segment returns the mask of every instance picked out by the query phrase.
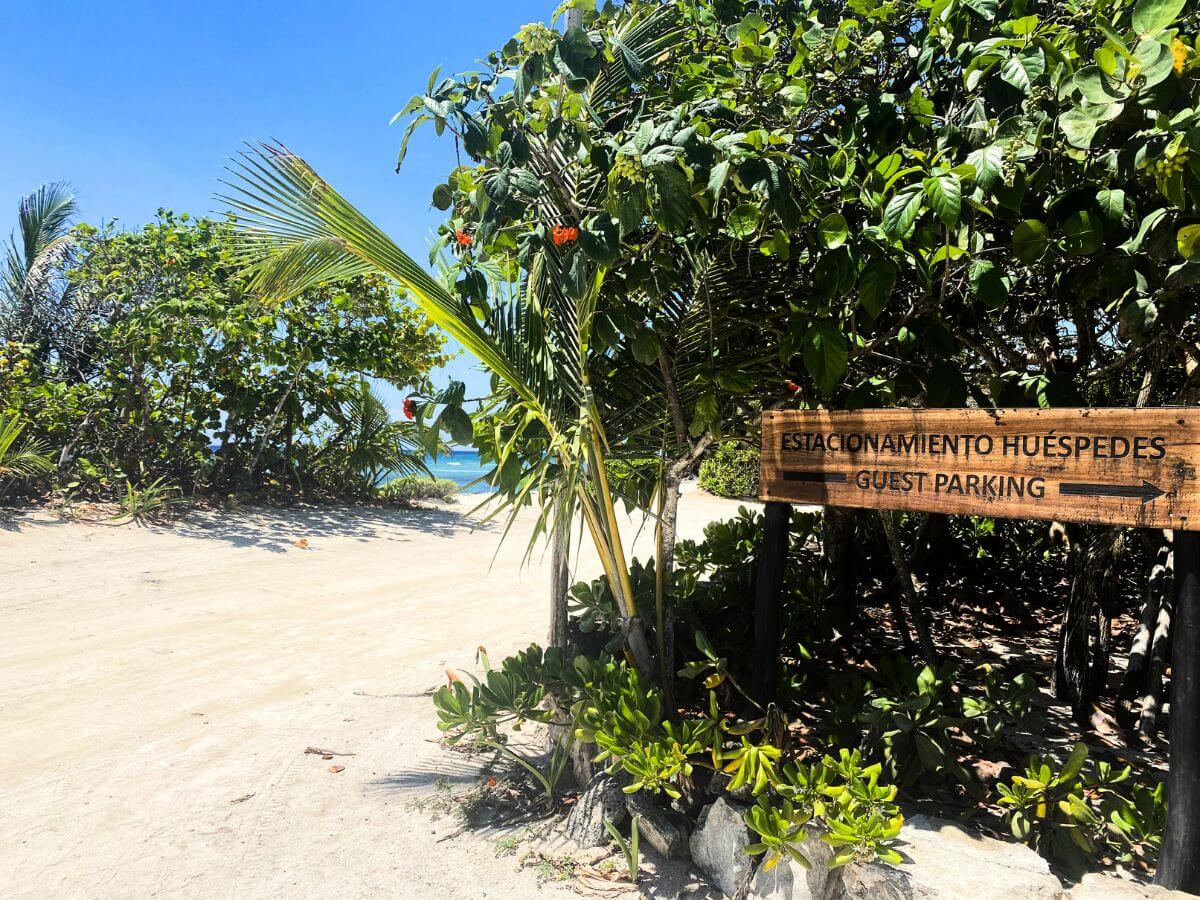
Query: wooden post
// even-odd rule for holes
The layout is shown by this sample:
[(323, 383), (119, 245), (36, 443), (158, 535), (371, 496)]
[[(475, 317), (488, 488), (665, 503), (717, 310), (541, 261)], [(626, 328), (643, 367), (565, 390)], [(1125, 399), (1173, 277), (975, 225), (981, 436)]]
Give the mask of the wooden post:
[(754, 639), (752, 673), (752, 694), (762, 705), (771, 702), (776, 698), (780, 649), (780, 602), (789, 547), (791, 504), (779, 502), (766, 502), (765, 507), (764, 538), (758, 553), (754, 618)]
[(1170, 709), (1170, 757), (1168, 777), (1168, 814), (1155, 883), (1169, 889), (1200, 894), (1200, 532), (1176, 530), (1174, 536), (1174, 555), (1175, 611), (1172, 623), (1173, 639)]

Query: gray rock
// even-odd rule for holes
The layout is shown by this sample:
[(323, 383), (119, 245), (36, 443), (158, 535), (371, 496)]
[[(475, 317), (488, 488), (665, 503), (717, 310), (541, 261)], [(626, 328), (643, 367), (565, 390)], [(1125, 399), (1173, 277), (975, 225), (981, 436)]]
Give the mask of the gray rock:
[(695, 830), (690, 839), (690, 849), (693, 862), (727, 895), (735, 895), (742, 880), (749, 872), (752, 861), (745, 849), (751, 841), (750, 833), (743, 820), (744, 807), (722, 797), (702, 810)]
[(649, 845), (662, 856), (670, 858), (682, 858), (687, 856), (687, 842), (685, 832), (655, 803), (653, 798), (639, 791), (625, 796), (626, 807), (630, 815), (638, 817), (639, 839)]
[(907, 821), (899, 837), (906, 843), (897, 849), (908, 859), (897, 868), (879, 862), (863, 865), (852, 863), (842, 868), (839, 898), (902, 900), (909, 898), (971, 898), (975, 900), (1030, 898), (1057, 900), (1064, 895), (1062, 884), (1050, 872), (1047, 862), (1025, 845), (997, 840), (967, 831), (952, 823), (918, 814)]
[(1072, 900), (1185, 900), (1194, 896), (1184, 892), (1171, 890), (1161, 887), (1101, 873), (1089, 873), (1065, 895)]
[(840, 886), (841, 871), (829, 869), (836, 852), (833, 847), (821, 839), (826, 830), (820, 823), (812, 822), (806, 826), (807, 836), (802, 845), (801, 852), (810, 863), (810, 867), (806, 869), (785, 856), (770, 872), (761, 865), (754, 878), (749, 895), (750, 900), (830, 900)]
[(591, 781), (569, 812), (564, 825), (564, 834), (582, 848), (590, 848), (604, 845), (610, 840), (604, 822), (610, 819), (618, 828), (628, 817), (624, 794), (621, 789), (621, 782), (615, 777), (600, 772)]

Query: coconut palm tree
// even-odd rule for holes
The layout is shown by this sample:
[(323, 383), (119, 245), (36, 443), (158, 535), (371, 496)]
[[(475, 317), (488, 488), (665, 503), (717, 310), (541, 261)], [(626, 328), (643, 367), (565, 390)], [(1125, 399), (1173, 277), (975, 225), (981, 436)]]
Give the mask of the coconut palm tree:
[(0, 261), (0, 337), (18, 342), (39, 344), (47, 353), (54, 333), (70, 303), (71, 288), (62, 277), (62, 271), (73, 250), (71, 224), (77, 210), (74, 194), (67, 182), (56, 182), (43, 185), (20, 201), (18, 213), (18, 225)]
[(560, 306), (550, 330), (524, 299), (527, 285), (497, 297), (498, 310), (484, 327), (471, 308), (441, 284), (317, 174), (307, 162), (280, 145), (253, 146), (234, 166), (233, 195), (226, 198), (238, 211), (243, 237), (243, 260), (253, 274), (255, 287), (268, 298), (283, 300), (318, 284), (378, 272), (393, 279), (425, 314), (493, 372), (515, 398), (508, 410), (520, 432), (535, 426), (544, 431), (550, 451), (523, 473), (518, 491), (509, 501), (513, 511), (536, 496), (542, 513), (534, 532), (547, 533), (559, 522), (580, 513), (615, 593), (627, 646), (638, 668), (650, 676), (654, 667), (638, 611), (605, 462), (609, 445), (590, 382), (594, 316), (606, 270), (598, 268), (582, 298), (555, 297)]

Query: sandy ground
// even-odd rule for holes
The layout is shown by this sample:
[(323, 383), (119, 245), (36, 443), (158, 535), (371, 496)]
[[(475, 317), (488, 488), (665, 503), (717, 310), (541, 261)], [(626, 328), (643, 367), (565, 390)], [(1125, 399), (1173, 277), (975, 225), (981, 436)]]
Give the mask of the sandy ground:
[[(462, 505), (412, 512), (350, 508), (198, 514), (168, 528), (71, 524), (42, 512), (0, 518), (0, 897), (553, 897), (568, 894), (497, 856), (487, 836), (468, 834), (441, 841), (456, 827), (413, 807), (443, 775), (450, 785), (475, 783), (476, 772), (462, 757), (439, 749), (430, 694), (450, 667), (469, 667), (480, 642), (495, 656), (544, 639), (547, 626), (545, 559), (521, 566), (529, 523), (525, 522), (499, 547), (500, 527), (471, 521)], [(737, 505), (690, 493), (681, 506), (681, 537), (698, 536), (705, 521), (734, 513)], [(304, 752), (310, 746), (354, 754), (328, 761)], [(646, 556), (648, 528), (636, 548)]]

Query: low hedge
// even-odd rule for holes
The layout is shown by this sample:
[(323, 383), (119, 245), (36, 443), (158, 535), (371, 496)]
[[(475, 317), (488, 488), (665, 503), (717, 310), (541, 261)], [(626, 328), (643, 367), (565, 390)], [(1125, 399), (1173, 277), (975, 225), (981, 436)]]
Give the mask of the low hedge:
[(757, 497), (759, 482), (759, 453), (757, 449), (734, 443), (728, 442), (719, 446), (701, 465), (699, 473), (699, 488), (718, 496), (742, 499)]
[(434, 479), (421, 476), (405, 476), (391, 481), (379, 488), (379, 496), (385, 499), (408, 501), (433, 500), (448, 500), (456, 494), (458, 487), (454, 481), (447, 479)]

